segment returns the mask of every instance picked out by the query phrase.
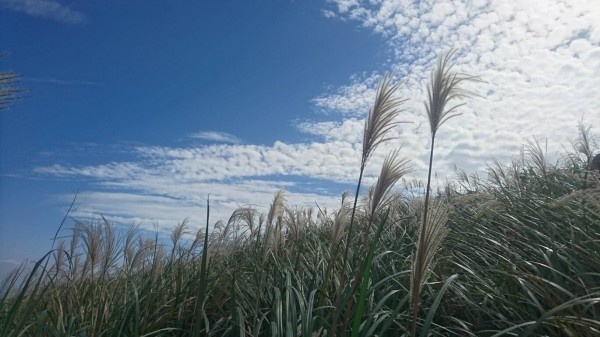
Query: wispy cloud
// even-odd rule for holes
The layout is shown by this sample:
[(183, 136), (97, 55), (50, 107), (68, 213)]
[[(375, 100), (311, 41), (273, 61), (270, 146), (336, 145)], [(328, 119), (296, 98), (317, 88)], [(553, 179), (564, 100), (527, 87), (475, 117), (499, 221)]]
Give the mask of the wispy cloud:
[(24, 13), (31, 16), (49, 19), (69, 24), (77, 24), (85, 21), (85, 15), (81, 12), (72, 9), (56, 1), (48, 0), (0, 0), (0, 5), (11, 10)]
[(241, 139), (231, 134), (225, 132), (213, 131), (199, 131), (201, 132), (194, 133), (190, 135), (191, 138), (200, 139), (209, 141), (214, 142), (228, 143), (237, 144), (241, 143), (243, 141)]
[[(228, 181), (232, 179), (253, 179), (257, 177), (292, 176), (326, 180), (341, 183), (353, 182), (360, 155), (359, 145), (343, 141), (334, 141), (330, 142), (321, 142), (290, 144), (276, 142), (271, 146), (247, 145), (210, 145), (186, 148), (138, 146), (132, 154), (134, 160), (89, 166), (52, 165), (34, 168), (34, 172), (38, 174), (76, 178), (90, 178), (107, 186), (146, 189), (145, 183), (154, 184), (168, 190), (178, 189), (179, 185), (200, 182)], [(375, 175), (377, 169), (367, 171)]]
[(303, 133), (310, 134), (324, 138), (328, 142), (333, 142), (337, 141), (344, 142), (351, 144), (356, 144), (362, 142), (362, 134), (364, 127), (364, 121), (356, 118), (350, 118), (340, 122), (334, 121), (315, 122), (309, 121), (300, 122), (295, 125), (297, 129)]
[(89, 85), (91, 86), (100, 85), (101, 83), (91, 81), (81, 80), (66, 79), (48, 78), (24, 78), (24, 81), (33, 82), (47, 83), (63, 85)]
[(0, 259), (0, 264), (5, 264), (13, 266), (18, 266), (22, 264), (26, 261), (24, 260), (6, 259)]
[[(142, 146), (135, 148), (130, 161), (88, 166), (64, 165), (53, 165), (35, 168), (34, 172), (38, 175), (92, 181), (92, 188), (78, 194), (78, 209), (74, 215), (80, 217), (107, 216), (110, 220), (128, 223), (139, 221), (151, 226), (156, 222), (168, 228), (178, 221), (189, 216), (201, 223), (207, 194), (211, 194), (211, 212), (214, 220), (226, 220), (234, 209), (241, 205), (255, 205), (258, 209), (266, 210), (273, 197), (273, 193), (282, 188), (288, 191), (288, 201), (294, 205), (312, 207), (318, 204), (322, 208), (333, 208), (339, 203), (338, 197), (344, 187), (314, 189), (314, 182), (321, 187), (328, 181), (343, 183), (353, 181), (358, 158), (358, 148), (349, 143), (340, 142), (299, 144), (286, 144), (277, 142), (271, 146), (241, 145), (232, 144), (212, 145), (184, 148)], [(64, 201), (70, 200), (71, 196), (64, 195)], [(303, 177), (300, 183), (296, 177)]]
[[(273, 198), (274, 193), (281, 188), (287, 189), (286, 198), (291, 205), (312, 208), (318, 204), (321, 209), (330, 209), (336, 207), (339, 203), (339, 197), (314, 193), (305, 193), (288, 191), (294, 184), (290, 182), (279, 182), (259, 180), (239, 180), (234, 183), (217, 182), (213, 183), (195, 183), (178, 191), (161, 191), (165, 195), (151, 195), (139, 190), (114, 191), (110, 190), (96, 191), (88, 191), (78, 194), (77, 207), (72, 216), (79, 218), (98, 218), (101, 214), (111, 221), (124, 224), (141, 223), (142, 227), (152, 230), (156, 225), (161, 230), (170, 230), (178, 222), (185, 218), (190, 218), (192, 226), (199, 227), (206, 223), (206, 204), (207, 196), (210, 192), (211, 216), (211, 224), (219, 220), (227, 220), (235, 209), (241, 206), (251, 206), (260, 211), (266, 212)], [(72, 199), (72, 195), (62, 195), (61, 200), (67, 203)], [(157, 191), (166, 185), (151, 186), (150, 190)]]

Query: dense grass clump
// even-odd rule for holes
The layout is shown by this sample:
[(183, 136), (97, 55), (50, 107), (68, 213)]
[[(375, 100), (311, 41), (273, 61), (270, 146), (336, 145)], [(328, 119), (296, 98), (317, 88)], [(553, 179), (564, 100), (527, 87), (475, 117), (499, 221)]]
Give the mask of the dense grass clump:
[[(387, 156), (376, 184), (359, 199), (360, 181), (353, 201), (344, 193), (339, 208), (333, 211), (295, 208), (286, 204), (284, 191), (277, 192), (267, 215), (249, 207), (238, 208), (227, 221), (208, 226), (192, 233), (186, 220), (175, 227), (167, 241), (134, 228), (120, 232), (108, 221), (76, 222), (69, 240), (60, 242), (30, 270), (19, 269), (0, 285), (0, 336), (463, 336), (600, 336), (600, 173), (589, 169), (593, 151), (589, 130), (582, 127), (573, 151), (551, 165), (536, 140), (528, 144), (510, 165), (490, 164), (486, 178), (459, 173), (457, 181), (430, 194), (422, 184), (403, 184), (401, 191), (391, 189), (410, 169), (396, 150)], [(386, 140), (401, 101), (393, 97), (396, 88), (387, 76), (380, 87), (376, 103), (368, 118), (359, 181), (374, 146)], [(443, 115), (445, 102), (440, 109), (428, 108), (428, 115), (443, 114), (432, 126), (432, 145), (440, 124), (452, 115)], [(440, 59), (440, 75), (448, 80), (467, 79), (449, 71), (447, 57)], [(467, 92), (455, 90), (446, 96), (451, 100)], [(438, 89), (431, 85), (430, 101)]]

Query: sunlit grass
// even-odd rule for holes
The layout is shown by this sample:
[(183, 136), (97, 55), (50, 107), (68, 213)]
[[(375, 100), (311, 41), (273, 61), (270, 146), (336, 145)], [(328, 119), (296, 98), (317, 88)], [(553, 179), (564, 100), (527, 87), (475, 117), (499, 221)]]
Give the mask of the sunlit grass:
[[(376, 184), (359, 199), (360, 180), (371, 151), (385, 139), (402, 101), (391, 95), (396, 89), (388, 76), (383, 81), (372, 114), (379, 112), (388, 122), (378, 122), (376, 116), (367, 119), (364, 150), (355, 200), (342, 195), (339, 209), (331, 211), (297, 208), (286, 203), (284, 190), (276, 193), (268, 213), (262, 214), (249, 206), (237, 209), (228, 220), (215, 223), (208, 213), (205, 227), (192, 231), (186, 219), (176, 226), (166, 240), (134, 226), (122, 232), (106, 219), (91, 222), (75, 221), (70, 238), (57, 244), (31, 267), (16, 271), (0, 284), (0, 336), (412, 336), (600, 336), (600, 173), (589, 170), (594, 147), (592, 131), (582, 126), (572, 149), (556, 164), (548, 163), (542, 145), (534, 139), (509, 166), (491, 162), (486, 178), (459, 173), (456, 182), (429, 196), (423, 183), (403, 187), (404, 194), (393, 188), (411, 168), (396, 150), (387, 156)], [(451, 115), (445, 115), (432, 128), (432, 140), (440, 124)], [(414, 256), (424, 246), (420, 260)], [(378, 124), (378, 131), (369, 128)]]

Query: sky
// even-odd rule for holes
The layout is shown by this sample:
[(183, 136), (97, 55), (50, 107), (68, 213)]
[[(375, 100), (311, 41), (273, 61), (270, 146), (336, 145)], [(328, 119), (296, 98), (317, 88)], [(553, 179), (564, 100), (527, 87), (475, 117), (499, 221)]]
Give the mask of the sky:
[(19, 101), (0, 113), (0, 275), (24, 260), (35, 260), (51, 248), (51, 240), (74, 196), (78, 196), (71, 217), (82, 220), (105, 218), (117, 224), (141, 223), (144, 229), (167, 231), (188, 216), (194, 228), (205, 222), (207, 197), (210, 193), (212, 221), (226, 220), (236, 207), (250, 205), (266, 210), (277, 190), (284, 188), (289, 205), (335, 209), (343, 192), (354, 188), (358, 175), (363, 125), (381, 76), (392, 71), (406, 101), (398, 120), (406, 121), (392, 132), (397, 138), (378, 148), (367, 166), (365, 184), (373, 184), (386, 154), (397, 147), (415, 170), (407, 179), (425, 178), (429, 145), (429, 128), (423, 104), (428, 79), (439, 55), (455, 48), (455, 70), (481, 77), (482, 81), (466, 87), (479, 95), (463, 101), (462, 115), (443, 125), (437, 136), (434, 169), (438, 184), (456, 178), (455, 169), (482, 173), (493, 158), (508, 163), (533, 136), (542, 143), (551, 161), (575, 138), (580, 120), (600, 133), (600, 10), (595, 0), (468, 1), (340, 0), (310, 1), (110, 1), (0, 0), (0, 49), (10, 54), (0, 59), (0, 71), (17, 71), (21, 76), (19, 86), (28, 90)]

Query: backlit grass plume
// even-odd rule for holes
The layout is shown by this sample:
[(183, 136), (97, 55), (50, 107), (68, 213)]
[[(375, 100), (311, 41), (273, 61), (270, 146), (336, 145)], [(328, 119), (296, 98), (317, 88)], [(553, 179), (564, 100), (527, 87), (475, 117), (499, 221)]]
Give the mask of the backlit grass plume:
[(384, 161), (380, 174), (370, 196), (369, 211), (372, 218), (379, 210), (387, 206), (390, 201), (388, 196), (391, 189), (403, 176), (413, 171), (408, 165), (408, 160), (399, 156), (399, 150), (394, 150), (388, 154)]
[[(450, 60), (456, 51), (452, 50), (438, 59), (437, 68), (432, 72), (430, 82), (427, 88), (428, 99), (425, 103), (425, 107), (429, 121), (431, 134), (431, 144), (425, 202), (423, 212), (422, 220), (419, 232), (416, 250), (413, 262), (413, 270), (411, 284), (412, 326), (412, 336), (416, 336), (416, 322), (419, 306), (419, 300), (421, 288), (425, 281), (428, 274), (426, 270), (433, 260), (429, 255), (438, 248), (431, 245), (435, 242), (428, 238), (433, 237), (439, 237), (439, 234), (431, 232), (431, 228), (427, 228), (432, 222), (428, 220), (431, 177), (435, 138), (440, 126), (448, 120), (461, 114), (456, 110), (465, 103), (450, 106), (450, 102), (456, 99), (474, 95), (471, 91), (465, 90), (462, 86), (465, 82), (474, 81), (479, 81), (478, 77), (457, 73), (452, 70), (453, 66)], [(442, 226), (436, 227), (442, 230)]]
[[(348, 260), (348, 253), (353, 232), (353, 228), (357, 203), (364, 171), (368, 161), (375, 149), (382, 143), (392, 138), (388, 136), (388, 132), (400, 123), (396, 118), (401, 111), (401, 106), (406, 100), (396, 96), (400, 83), (392, 84), (392, 75), (386, 74), (380, 84), (376, 94), (374, 105), (370, 110), (365, 123), (364, 129), (360, 171), (350, 221), (348, 227), (347, 238), (343, 258), (343, 266), (345, 266)], [(332, 326), (332, 332), (331, 336), (336, 336), (337, 330), (337, 320), (338, 316), (336, 313)], [(336, 302), (336, 310), (339, 310), (341, 297), (341, 290), (338, 294)], [(345, 276), (344, 277), (342, 284), (346, 283)]]
[(350, 207), (347, 205), (346, 200), (348, 197), (349, 192), (345, 191), (342, 195), (342, 198), (340, 207), (334, 214), (331, 239), (332, 247), (336, 247), (341, 240), (345, 231), (345, 228), (348, 223), (350, 214)]
[[(277, 249), (283, 237), (282, 234), (282, 225), (281, 220), (284, 214), (285, 206), (284, 208), (285, 200), (284, 190), (281, 189), (276, 193), (268, 213), (265, 231), (265, 247), (269, 249)], [(265, 254), (268, 252), (265, 250)]]
[[(396, 92), (399, 87), (399, 83), (391, 85), (392, 75), (386, 74), (383, 79), (377, 91), (374, 104), (365, 122), (362, 151), (360, 170), (350, 222), (348, 229), (347, 239), (351, 239), (357, 203), (364, 171), (368, 160), (377, 146), (391, 138), (387, 136), (388, 132), (400, 123), (396, 119), (398, 115), (401, 111), (400, 107), (407, 100), (396, 97)], [(343, 260), (345, 265), (347, 261), (349, 247), (348, 240), (346, 246)]]
[(448, 215), (447, 206), (441, 203), (434, 203), (427, 211), (427, 225), (419, 227), (418, 239), (423, 242), (416, 254), (420, 254), (421, 260), (420, 264), (413, 263), (412, 267), (411, 290), (411, 299), (414, 303), (418, 301), (419, 292), (422, 288), (430, 273), (434, 262), (434, 258), (436, 253), (440, 247), (442, 242), (448, 233), (448, 228), (446, 225), (448, 221)]

